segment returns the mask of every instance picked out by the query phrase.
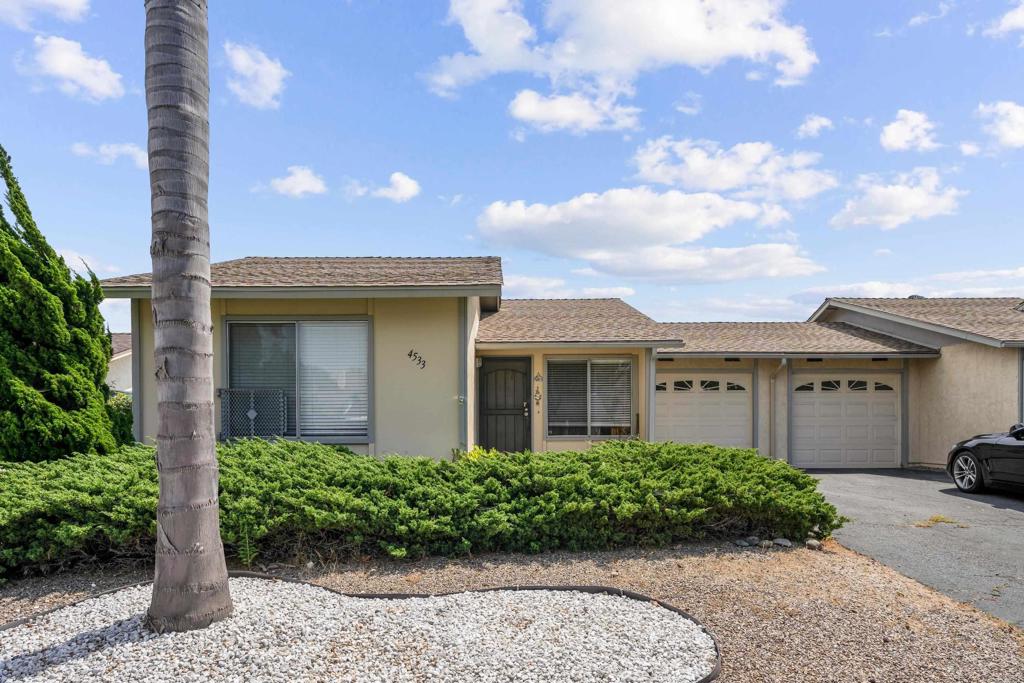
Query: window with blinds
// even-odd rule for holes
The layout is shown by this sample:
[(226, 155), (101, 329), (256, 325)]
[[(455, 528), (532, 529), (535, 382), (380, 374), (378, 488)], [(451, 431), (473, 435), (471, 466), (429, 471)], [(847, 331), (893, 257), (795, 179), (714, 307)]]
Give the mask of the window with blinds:
[[(369, 323), (365, 321), (297, 321), (266, 323), (233, 322), (228, 326), (229, 383), (231, 390), (249, 390), (264, 395), (278, 389), (284, 393), (287, 416), (284, 435), (358, 442), (369, 437)], [(244, 433), (248, 426), (240, 423), (249, 419), (243, 411), (239, 416), (239, 432), (232, 423), (227, 433)]]
[(628, 436), (633, 434), (632, 375), (632, 362), (624, 359), (593, 359), (589, 360), (549, 360), (547, 364), (547, 428), (549, 436)]

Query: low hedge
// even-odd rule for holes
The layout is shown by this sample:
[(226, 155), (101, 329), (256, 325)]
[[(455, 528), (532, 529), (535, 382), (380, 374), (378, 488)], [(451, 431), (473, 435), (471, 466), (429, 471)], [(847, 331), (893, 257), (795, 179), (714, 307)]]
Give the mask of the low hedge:
[[(405, 457), (371, 458), (331, 446), (283, 441), (246, 440), (220, 446), (222, 533), (228, 555), (244, 562), (312, 556), (324, 558), (387, 554), (398, 558), (503, 551), (586, 550), (635, 545), (654, 546), (705, 538), (754, 534), (802, 539), (816, 527), (825, 536), (842, 523), (835, 510), (816, 490), (816, 480), (787, 464), (762, 458), (755, 451), (699, 445), (656, 444), (634, 441), (603, 443), (583, 452), (502, 454), (478, 452), (449, 461)], [(58, 568), (80, 560), (151, 555), (154, 541), (157, 487), (153, 448), (134, 444), (109, 455), (79, 455), (53, 462), (0, 464), (0, 577)]]

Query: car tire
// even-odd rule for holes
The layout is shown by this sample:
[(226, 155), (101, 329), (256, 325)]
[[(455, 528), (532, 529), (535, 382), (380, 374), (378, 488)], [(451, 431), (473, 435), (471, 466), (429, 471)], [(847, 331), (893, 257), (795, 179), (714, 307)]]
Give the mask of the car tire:
[(984, 484), (980, 462), (974, 454), (967, 451), (962, 451), (954, 456), (951, 472), (954, 482), (958, 489), (967, 493), (978, 493), (984, 489)]

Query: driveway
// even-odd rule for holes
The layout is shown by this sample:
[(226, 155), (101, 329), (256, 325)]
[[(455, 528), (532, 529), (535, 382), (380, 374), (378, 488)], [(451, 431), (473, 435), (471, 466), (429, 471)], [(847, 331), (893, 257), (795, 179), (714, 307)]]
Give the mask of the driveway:
[(971, 496), (960, 493), (944, 474), (909, 470), (812, 471), (811, 475), (821, 479), (820, 491), (851, 521), (834, 535), (843, 545), (873, 558), (958, 600), (970, 603), (982, 610), (1024, 628), (1024, 495), (1013, 492), (994, 492)]

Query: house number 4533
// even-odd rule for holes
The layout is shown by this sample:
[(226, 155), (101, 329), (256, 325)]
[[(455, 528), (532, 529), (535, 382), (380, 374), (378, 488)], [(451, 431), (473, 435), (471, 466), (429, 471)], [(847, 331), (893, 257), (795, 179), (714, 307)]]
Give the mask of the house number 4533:
[(413, 363), (413, 364), (418, 366), (421, 370), (426, 368), (427, 362), (420, 354), (411, 348), (407, 355), (407, 356)]

